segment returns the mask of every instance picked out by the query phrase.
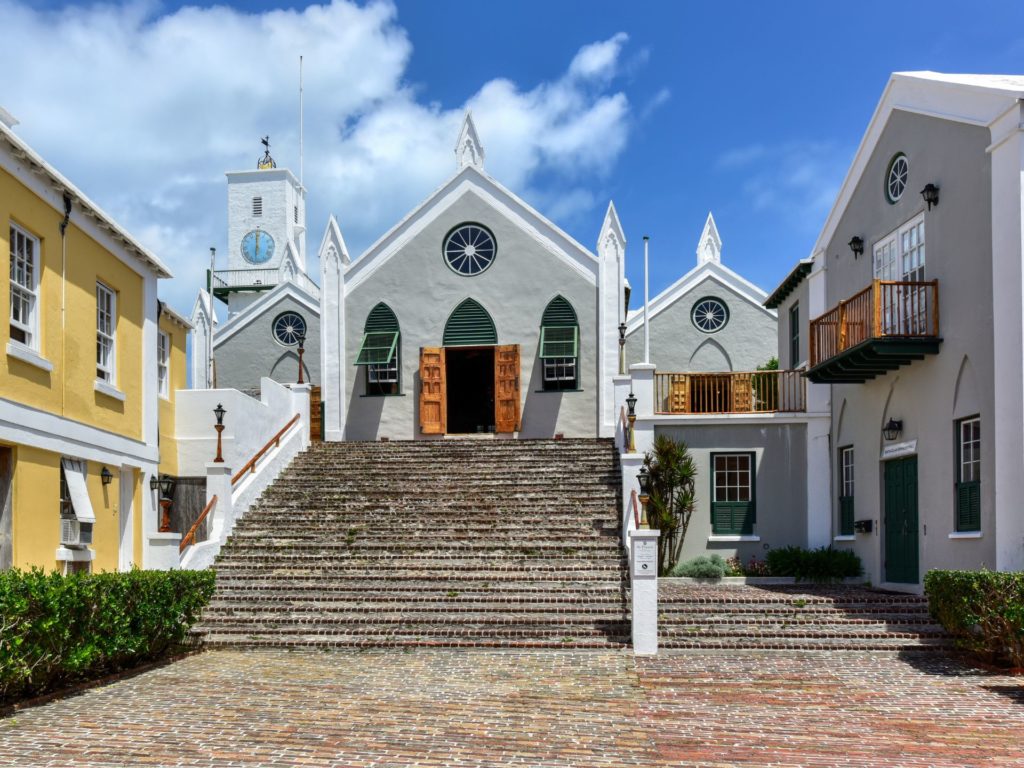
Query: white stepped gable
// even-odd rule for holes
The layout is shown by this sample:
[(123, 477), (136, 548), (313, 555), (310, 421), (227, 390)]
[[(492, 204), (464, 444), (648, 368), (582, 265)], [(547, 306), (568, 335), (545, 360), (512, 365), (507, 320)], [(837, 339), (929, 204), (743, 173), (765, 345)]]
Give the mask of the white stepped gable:
[(462, 127), (455, 148), (455, 152), (457, 160), (457, 169), (460, 171), (469, 165), (483, 171), (485, 153), (473, 121), (471, 111), (467, 111), (464, 118)]
[(714, 220), (713, 215), (709, 212), (704, 228), (698, 243), (697, 252), (697, 264), (701, 265), (709, 263), (721, 263), (721, 258), (722, 242)]

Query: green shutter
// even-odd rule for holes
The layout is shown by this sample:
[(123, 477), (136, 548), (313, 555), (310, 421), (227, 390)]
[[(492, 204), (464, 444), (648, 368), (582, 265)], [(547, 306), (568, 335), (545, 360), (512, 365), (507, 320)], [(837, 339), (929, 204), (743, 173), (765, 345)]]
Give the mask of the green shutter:
[(397, 318), (392, 310), (385, 303), (378, 303), (373, 309), (368, 316), (364, 328), (364, 333), (368, 334), (375, 332), (399, 332), (399, 326)]
[(841, 496), (839, 499), (840, 521), (840, 535), (847, 536), (854, 534), (854, 497), (850, 496)]
[(721, 535), (752, 535), (755, 518), (754, 502), (712, 502), (712, 515), (713, 533)]
[(957, 502), (956, 531), (961, 532), (967, 532), (980, 531), (980, 481), (969, 481), (957, 483)]
[(571, 305), (566, 299), (561, 296), (557, 296), (548, 304), (542, 317), (542, 326), (574, 326), (578, 325), (577, 316)]
[(578, 354), (578, 328), (574, 326), (550, 326), (544, 325), (541, 330), (541, 350), (540, 355), (541, 359), (558, 358), (575, 358)]
[(373, 332), (364, 334), (361, 346), (355, 362), (357, 366), (365, 365), (390, 363), (394, 356), (397, 348), (398, 332)]
[(445, 326), (443, 338), (443, 346), (488, 346), (497, 344), (497, 337), (493, 320), (487, 312), (479, 303), (472, 299), (465, 299), (451, 314)]

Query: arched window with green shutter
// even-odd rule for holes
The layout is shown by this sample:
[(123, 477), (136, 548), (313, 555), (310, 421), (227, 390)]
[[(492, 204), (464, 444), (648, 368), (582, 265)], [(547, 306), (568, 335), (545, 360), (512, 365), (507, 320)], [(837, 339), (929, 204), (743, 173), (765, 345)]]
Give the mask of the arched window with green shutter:
[(446, 323), (443, 336), (443, 346), (492, 346), (497, 344), (497, 335), (493, 320), (487, 311), (476, 301), (471, 298), (467, 298), (456, 307), (449, 317)]
[(543, 389), (555, 391), (578, 389), (579, 328), (577, 316), (571, 304), (563, 297), (559, 295), (550, 301), (542, 316), (540, 339), (540, 354), (543, 370)]
[(365, 323), (363, 340), (355, 364), (366, 368), (366, 395), (383, 395), (398, 394), (400, 390), (400, 330), (397, 318), (389, 306), (382, 302), (374, 307), (369, 314)]

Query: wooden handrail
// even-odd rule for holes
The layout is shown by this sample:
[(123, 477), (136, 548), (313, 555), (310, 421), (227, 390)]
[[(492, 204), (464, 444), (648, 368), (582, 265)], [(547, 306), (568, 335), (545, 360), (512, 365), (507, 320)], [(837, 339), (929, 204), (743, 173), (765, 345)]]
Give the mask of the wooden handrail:
[(259, 459), (273, 446), (275, 447), (279, 445), (281, 437), (299, 420), (301, 414), (296, 414), (284, 427), (261, 448), (231, 479), (232, 485), (236, 484), (247, 472), (251, 472), (255, 470), (255, 466)]
[(638, 496), (636, 491), (634, 488), (631, 492), (631, 504), (633, 511), (636, 528), (640, 528), (640, 514), (638, 506)]
[(215, 506), (218, 500), (218, 496), (214, 495), (210, 500), (202, 511), (200, 515), (187, 533), (182, 539), (179, 545), (179, 555), (188, 546), (195, 543), (195, 536), (198, 528), (206, 518)]

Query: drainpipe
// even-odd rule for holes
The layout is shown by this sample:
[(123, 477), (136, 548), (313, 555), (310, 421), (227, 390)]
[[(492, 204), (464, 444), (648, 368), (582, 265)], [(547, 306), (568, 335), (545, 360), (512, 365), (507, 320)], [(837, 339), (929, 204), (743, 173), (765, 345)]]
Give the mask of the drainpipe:
[(69, 223), (72, 207), (72, 197), (65, 191), (63, 195), (64, 211), (64, 216), (59, 225), (62, 244), (61, 293), (61, 385), (61, 414), (65, 415), (67, 373), (66, 368), (66, 288), (67, 240), (66, 231)]

